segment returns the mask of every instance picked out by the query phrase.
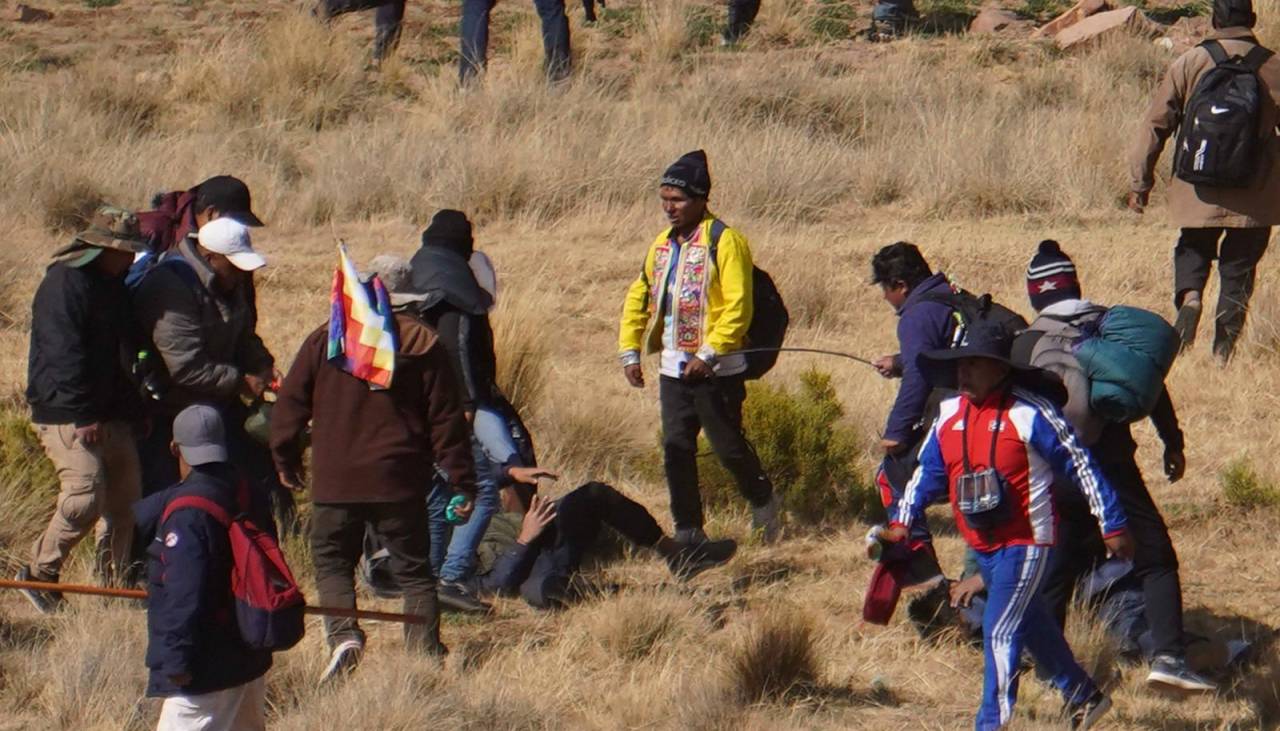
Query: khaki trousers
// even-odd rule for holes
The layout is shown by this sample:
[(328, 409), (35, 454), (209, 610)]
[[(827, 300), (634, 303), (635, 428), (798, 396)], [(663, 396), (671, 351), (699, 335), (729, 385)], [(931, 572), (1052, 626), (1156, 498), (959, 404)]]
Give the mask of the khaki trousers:
[(141, 497), (140, 467), (134, 435), (129, 425), (122, 422), (107, 422), (102, 425), (100, 442), (88, 447), (77, 437), (75, 425), (35, 425), (35, 429), (48, 456), (55, 466), (60, 483), (60, 491), (54, 513), (44, 533), (34, 545), (31, 568), (36, 577), (47, 580), (57, 579), (68, 554), (97, 524), (96, 541), (100, 569), (108, 580), (120, 575), (130, 562), (133, 534), (132, 504)]

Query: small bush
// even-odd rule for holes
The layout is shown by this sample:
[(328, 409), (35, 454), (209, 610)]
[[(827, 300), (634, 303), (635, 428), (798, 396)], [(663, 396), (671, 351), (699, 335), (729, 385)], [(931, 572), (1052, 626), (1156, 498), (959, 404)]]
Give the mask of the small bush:
[(121, 0), (83, 0), (85, 6), (93, 9), (111, 7), (118, 5)]
[(1259, 508), (1280, 506), (1280, 489), (1257, 474), (1251, 463), (1245, 458), (1238, 458), (1223, 468), (1219, 478), (1223, 488), (1223, 495), (1229, 504), (1248, 510)]
[[(858, 439), (853, 429), (840, 423), (844, 409), (831, 383), (831, 375), (815, 370), (802, 373), (798, 392), (767, 383), (754, 383), (749, 386), (743, 415), (745, 431), (788, 510), (803, 523), (818, 523), (828, 520), (844, 520), (863, 514), (870, 493), (866, 485), (857, 484), (853, 459), (858, 450)], [(704, 437), (700, 439), (699, 468), (704, 498), (712, 505), (740, 505), (741, 501), (733, 478), (718, 461)]]
[(819, 667), (815, 627), (808, 618), (793, 610), (779, 610), (767, 613), (753, 626), (748, 634), (729, 656), (729, 676), (731, 691), (742, 703), (749, 704), (784, 700), (796, 694), (802, 694), (816, 685), (819, 677)]
[(32, 429), (23, 403), (16, 396), (0, 400), (0, 504), (5, 505), (5, 519), (0, 530), (0, 550), (22, 552), (44, 526), (52, 507), (58, 487), (58, 479), (52, 463), (47, 459), (36, 435)]

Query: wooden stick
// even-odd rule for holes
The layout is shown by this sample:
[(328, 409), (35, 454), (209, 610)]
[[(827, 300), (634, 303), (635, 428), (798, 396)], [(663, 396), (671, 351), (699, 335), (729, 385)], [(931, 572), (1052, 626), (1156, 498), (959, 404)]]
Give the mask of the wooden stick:
[[(112, 588), (82, 585), (0, 579), (0, 589), (23, 589), (142, 600), (146, 600), (148, 595), (144, 590)], [(395, 622), (405, 624), (427, 624), (426, 618), (421, 616), (364, 610), (313, 606), (309, 605), (304, 608), (305, 614), (362, 620)]]

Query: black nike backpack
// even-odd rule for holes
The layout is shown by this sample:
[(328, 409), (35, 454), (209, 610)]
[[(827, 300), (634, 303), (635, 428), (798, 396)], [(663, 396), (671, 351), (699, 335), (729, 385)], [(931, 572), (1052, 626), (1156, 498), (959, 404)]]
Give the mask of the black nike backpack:
[(1245, 188), (1253, 181), (1263, 149), (1264, 138), (1259, 129), (1263, 106), (1271, 102), (1257, 72), (1273, 53), (1258, 45), (1243, 56), (1229, 57), (1220, 42), (1211, 39), (1200, 45), (1212, 55), (1215, 66), (1201, 77), (1191, 96), (1180, 124), (1174, 157), (1173, 173), (1178, 178), (1192, 184), (1220, 188)]
[[(760, 379), (773, 368), (777, 360), (789, 326), (790, 317), (780, 292), (771, 276), (759, 267), (753, 266), (752, 283), (753, 316), (746, 336), (746, 349), (753, 351), (745, 353), (747, 367), (742, 376), (748, 380)], [(717, 218), (711, 225), (710, 255), (713, 261), (716, 259), (719, 241), (727, 226)]]

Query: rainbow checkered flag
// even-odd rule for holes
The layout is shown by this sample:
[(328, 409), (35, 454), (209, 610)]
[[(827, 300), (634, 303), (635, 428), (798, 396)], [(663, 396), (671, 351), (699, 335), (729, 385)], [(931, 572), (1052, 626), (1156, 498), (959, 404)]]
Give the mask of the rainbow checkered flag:
[(347, 252), (345, 244), (340, 242), (338, 246), (340, 261), (334, 276), (331, 294), (331, 312), (328, 342), (328, 360), (344, 371), (367, 382), (371, 390), (384, 390), (390, 387), (393, 379), (398, 339), (388, 294), (382, 282), (375, 276), (363, 283)]

